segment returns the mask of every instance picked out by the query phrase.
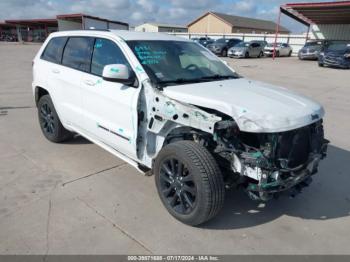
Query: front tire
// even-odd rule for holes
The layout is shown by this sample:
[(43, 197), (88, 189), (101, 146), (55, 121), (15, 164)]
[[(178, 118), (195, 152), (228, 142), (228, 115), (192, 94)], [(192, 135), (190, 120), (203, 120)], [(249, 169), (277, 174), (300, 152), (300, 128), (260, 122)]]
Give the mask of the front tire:
[(225, 49), (223, 49), (221, 55), (223, 57), (227, 57), (228, 51)]
[(183, 223), (194, 226), (204, 223), (214, 217), (221, 209), (224, 202), (225, 188), (222, 174), (214, 158), (205, 147), (191, 141), (180, 141), (168, 145), (161, 150), (154, 164), (154, 170), (156, 186), (162, 203), (171, 215)]
[(55, 109), (52, 101), (50, 95), (45, 95), (40, 98), (37, 106), (38, 110), (38, 117), (40, 126), (42, 131), (44, 135), (48, 140), (52, 142), (59, 143), (67, 140), (73, 137), (75, 135), (64, 128), (61, 122)]

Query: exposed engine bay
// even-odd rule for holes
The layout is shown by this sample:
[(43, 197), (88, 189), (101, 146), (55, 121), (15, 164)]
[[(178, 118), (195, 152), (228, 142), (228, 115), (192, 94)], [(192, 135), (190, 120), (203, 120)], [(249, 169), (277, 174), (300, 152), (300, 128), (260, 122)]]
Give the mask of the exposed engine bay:
[(322, 119), (317, 122), (312, 124), (298, 129), (285, 132), (275, 133), (252, 133), (240, 132), (234, 121), (223, 121), (218, 123), (216, 127), (215, 139), (217, 144), (214, 152), (229, 163), (229, 167), (234, 174), (232, 183), (243, 185), (251, 198), (258, 200), (267, 200), (278, 195), (278, 193), (288, 190), (293, 195), (297, 193), (311, 182), (311, 176), (317, 172), (319, 161), (326, 156), (328, 142), (324, 137)]
[(226, 187), (243, 187), (250, 197), (254, 200), (259, 200), (266, 201), (274, 197), (278, 197), (282, 192), (288, 192), (290, 196), (294, 196), (311, 183), (313, 175), (317, 173), (320, 160), (326, 157), (327, 147), (329, 141), (324, 138), (324, 134), (322, 120), (301, 128), (289, 131), (276, 133), (255, 133), (241, 132), (236, 124), (234, 120), (224, 120), (216, 123), (214, 135), (195, 131), (191, 132), (192, 139), (197, 142), (202, 144), (210, 150), (215, 157), (225, 176)]

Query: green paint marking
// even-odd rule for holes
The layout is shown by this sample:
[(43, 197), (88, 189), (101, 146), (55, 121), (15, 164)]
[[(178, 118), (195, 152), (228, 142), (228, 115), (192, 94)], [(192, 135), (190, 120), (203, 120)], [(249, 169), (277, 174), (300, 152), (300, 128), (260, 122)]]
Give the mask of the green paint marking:
[(113, 72), (118, 73), (121, 71), (117, 68), (111, 68), (110, 71)]
[(252, 152), (252, 157), (257, 158), (259, 158), (263, 156), (261, 152), (254, 152), (253, 154)]
[(135, 66), (137, 67), (135, 68), (137, 72), (142, 73), (145, 71), (138, 65), (139, 66)]
[(207, 116), (202, 113), (198, 111), (195, 111), (194, 114), (196, 117), (200, 117), (206, 120), (207, 118)]
[(96, 83), (97, 84), (101, 84), (102, 83), (102, 79), (98, 79)]

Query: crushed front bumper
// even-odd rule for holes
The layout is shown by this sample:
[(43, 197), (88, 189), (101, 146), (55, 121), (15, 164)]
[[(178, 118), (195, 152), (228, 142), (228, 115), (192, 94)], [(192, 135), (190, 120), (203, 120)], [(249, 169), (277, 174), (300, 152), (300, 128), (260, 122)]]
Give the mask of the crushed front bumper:
[[(297, 194), (300, 193), (303, 188), (308, 186), (312, 181), (312, 175), (316, 174), (318, 170), (318, 166), (321, 159), (325, 158), (327, 154), (327, 149), (329, 141), (325, 140), (320, 153), (314, 154), (311, 155), (309, 161), (304, 165), (293, 170), (283, 170), (267, 173), (262, 172), (262, 174), (258, 183), (249, 183), (246, 190), (250, 198), (254, 200), (267, 201), (272, 198), (275, 197), (275, 198), (284, 193), (288, 194), (293, 197)], [(273, 180), (271, 180), (271, 176), (275, 176)]]

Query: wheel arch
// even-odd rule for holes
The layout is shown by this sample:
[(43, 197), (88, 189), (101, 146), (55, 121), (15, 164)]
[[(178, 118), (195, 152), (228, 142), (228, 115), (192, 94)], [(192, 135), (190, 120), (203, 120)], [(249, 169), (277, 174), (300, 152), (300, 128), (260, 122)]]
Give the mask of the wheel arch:
[(36, 86), (34, 91), (35, 101), (36, 106), (37, 106), (39, 101), (41, 97), (45, 95), (49, 95), (49, 94), (48, 90), (40, 86)]
[[(191, 141), (196, 142), (203, 145), (204, 138), (213, 139), (213, 134), (208, 132), (197, 129), (190, 126), (180, 125), (173, 122), (166, 129), (162, 130), (161, 134), (148, 133), (147, 138), (147, 154), (155, 160), (163, 148), (170, 144), (181, 141)], [(153, 160), (152, 167), (153, 167), (154, 162)]]

